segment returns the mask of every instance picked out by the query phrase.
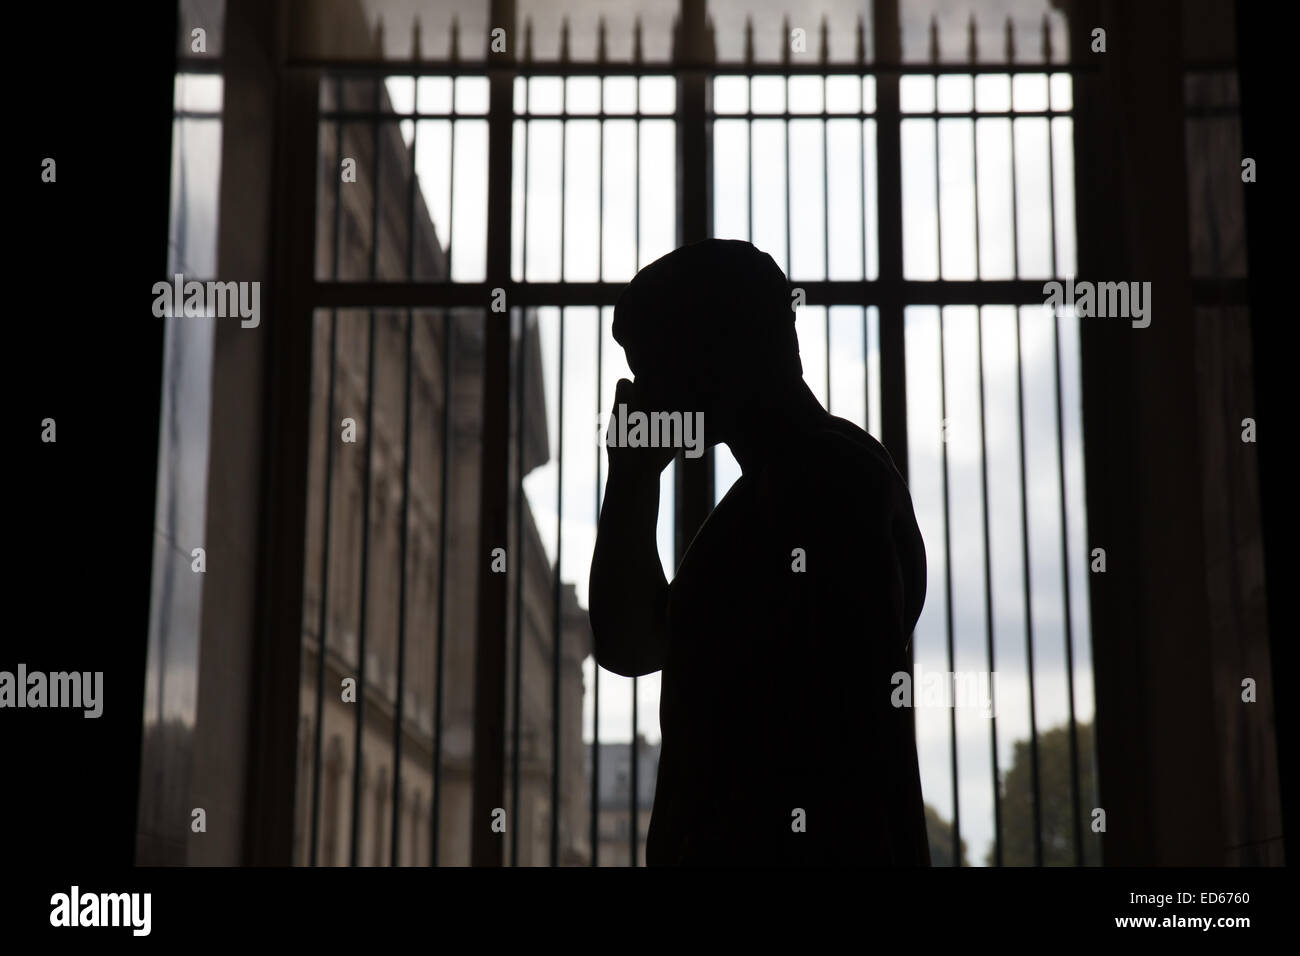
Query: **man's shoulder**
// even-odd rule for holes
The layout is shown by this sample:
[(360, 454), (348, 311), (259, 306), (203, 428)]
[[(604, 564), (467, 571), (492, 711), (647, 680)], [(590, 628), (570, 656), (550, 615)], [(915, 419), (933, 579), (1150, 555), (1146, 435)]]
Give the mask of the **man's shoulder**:
[(855, 504), (862, 507), (891, 506), (897, 503), (900, 494), (906, 494), (906, 485), (891, 456), (880, 442), (852, 422), (831, 415), (824, 427), (808, 433), (774, 464), (770, 478), (772, 485), (786, 492), (803, 494), (809, 506)]

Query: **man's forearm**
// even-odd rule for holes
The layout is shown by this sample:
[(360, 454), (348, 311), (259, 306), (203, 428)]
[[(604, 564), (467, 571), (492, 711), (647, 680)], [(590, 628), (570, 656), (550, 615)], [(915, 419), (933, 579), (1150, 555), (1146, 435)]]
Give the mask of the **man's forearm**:
[(665, 612), (668, 586), (658, 554), (656, 539), (659, 497), (659, 476), (652, 473), (611, 470), (599, 520), (589, 586), (590, 616), (598, 664), (622, 676), (639, 676), (663, 669)]

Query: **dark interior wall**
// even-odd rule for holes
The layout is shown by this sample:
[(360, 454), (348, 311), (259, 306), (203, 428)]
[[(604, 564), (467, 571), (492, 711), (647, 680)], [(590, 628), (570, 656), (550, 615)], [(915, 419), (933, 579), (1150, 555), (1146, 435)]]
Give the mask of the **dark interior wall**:
[[(1089, 548), (1106, 549), (1107, 571), (1090, 575), (1097, 705), (1097, 742), (1106, 865), (1280, 863), (1280, 853), (1240, 851), (1281, 833), (1268, 633), (1264, 623), (1260, 515), (1254, 495), (1254, 446), (1240, 441), (1240, 399), (1250, 393), (1249, 329), (1243, 309), (1198, 310), (1188, 236), (1205, 223), (1189, 220), (1184, 93), (1184, 5), (1177, 3), (1081, 2), (1072, 17), (1075, 59), (1098, 64), (1098, 71), (1078, 78), (1076, 130), (1080, 279), (1152, 282), (1151, 326), (1139, 329), (1120, 318), (1081, 319)], [(1263, 705), (1242, 703), (1240, 680), (1254, 678)], [(1106, 53), (1089, 50), (1094, 26), (1107, 32)], [(1235, 162), (1220, 175), (1240, 177)]]
[[(1286, 586), (1280, 569), (1285, 567), (1287, 548), (1294, 540), (1293, 482), (1287, 481), (1282, 469), (1290, 458), (1289, 439), (1274, 440), (1289, 434), (1285, 409), (1294, 405), (1293, 385), (1289, 402), (1286, 396), (1287, 380), (1295, 375), (1285, 364), (1295, 358), (1291, 319), (1275, 305), (1288, 300), (1282, 283), (1292, 270), (1282, 259), (1295, 250), (1294, 241), (1286, 241), (1283, 229), (1294, 230), (1293, 215), (1282, 194), (1295, 192), (1289, 173), (1282, 172), (1295, 150), (1282, 143), (1283, 134), (1290, 138), (1291, 122), (1278, 122), (1293, 110), (1293, 87), (1283, 69), (1292, 35), (1279, 29), (1261, 5), (1238, 0), (1233, 11), (1240, 90), (1242, 154), (1262, 164), (1266, 172), (1243, 191), (1249, 264), (1250, 356), (1253, 368), (1254, 416), (1260, 425), (1261, 439), (1255, 450), (1264, 562), (1265, 611), (1269, 636), (1267, 646), (1273, 674), (1291, 674), (1290, 622), (1295, 616), (1285, 610)], [(1295, 736), (1283, 714), (1293, 710), (1283, 694), (1261, 704), (1273, 710), (1279, 789), (1281, 840), (1269, 840), (1275, 848), (1280, 844), (1284, 859), (1290, 859), (1291, 836), (1287, 824), (1294, 821), (1294, 783), (1288, 785), (1288, 767), (1295, 763), (1288, 748)]]
[[(175, 4), (162, 3), (147, 17), (105, 13), (70, 19), (59, 5), (24, 4), (7, 11), (6, 32), (24, 52), (6, 60), (13, 91), (12, 147), (3, 150), (10, 216), (5, 254), (9, 321), (16, 338), (9, 341), (4, 404), (14, 428), (7, 467), (11, 554), (5, 570), (11, 621), (0, 644), (0, 669), (102, 672), (103, 716), (87, 720), (78, 709), (4, 711), (6, 861), (40, 860), (56, 865), (75, 860), (88, 872), (98, 865), (129, 866), (133, 858), (156, 479), (163, 326), (151, 313), (152, 286), (166, 271), (172, 92), (176, 38)], [(69, 61), (80, 49), (105, 59), (94, 71)], [(42, 161), (56, 160), (56, 181), (42, 182)], [(42, 442), (43, 419), (55, 420), (56, 442)]]

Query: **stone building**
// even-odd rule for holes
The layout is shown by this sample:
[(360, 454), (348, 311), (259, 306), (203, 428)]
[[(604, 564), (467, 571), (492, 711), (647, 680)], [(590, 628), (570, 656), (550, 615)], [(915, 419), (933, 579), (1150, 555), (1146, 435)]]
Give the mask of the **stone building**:
[[(344, 866), (350, 861), (357, 704), (343, 701), (342, 681), (360, 677), (361, 613), (365, 612), (364, 700), (357, 863), (389, 864), (398, 684), (402, 678), (401, 793), (397, 865), (431, 862), (436, 730), (441, 727), (438, 864), (468, 864), (473, 731), (480, 459), (483, 323), (504, 318), (479, 309), (410, 311), (411, 428), (404, 661), (398, 659), (408, 317), (402, 309), (339, 310), (335, 321), (334, 410), (327, 416), (332, 315), (325, 309), (316, 313), (308, 535), (304, 608), (295, 861), (309, 863), (323, 572), (328, 575), (317, 863)], [(341, 133), (326, 121), (320, 149), (317, 263), (319, 277), (367, 278), (397, 278), (412, 275), (444, 279), (449, 261), (420, 190), (410, 191), (411, 143), (396, 123), (344, 122)], [(552, 768), (551, 681), (554, 623), (554, 571), (525, 496), (523, 503), (522, 657), (518, 819), (513, 821), (508, 778), (507, 829), (516, 825), (520, 865), (549, 862)], [(564, 584), (562, 665), (560, 862), (579, 864), (589, 860), (585, 775), (582, 753), (582, 662), (590, 652), (589, 625), (571, 584)], [(535, 318), (524, 315), (528, 389), (524, 399), (523, 472), (543, 466), (550, 457), (542, 373)], [(437, 710), (442, 448), (448, 448), (442, 716)], [(324, 81), (321, 112), (333, 111), (340, 86), (347, 109), (365, 109), (375, 98), (373, 85)], [(374, 346), (369, 535), (363, 535), (371, 320)], [(332, 453), (327, 573), (323, 570), (327, 456)], [(337, 152), (356, 160), (356, 182), (341, 182)], [(520, 568), (513, 552), (518, 516), (512, 513), (507, 572)], [(450, 397), (450, 441), (443, 446), (444, 396)], [(407, 222), (414, 223), (414, 249), (408, 249)], [(451, 373), (450, 390), (443, 381), (448, 349)], [(356, 440), (347, 441), (346, 418), (352, 420)], [(507, 713), (507, 747), (516, 715)], [(386, 91), (379, 90), (383, 109), (392, 109)]]

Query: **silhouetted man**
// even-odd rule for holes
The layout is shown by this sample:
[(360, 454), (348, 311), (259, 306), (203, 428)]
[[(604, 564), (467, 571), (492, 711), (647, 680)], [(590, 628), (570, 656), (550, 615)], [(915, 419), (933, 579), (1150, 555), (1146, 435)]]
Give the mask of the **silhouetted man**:
[(705, 445), (727, 443), (743, 473), (697, 533), (669, 585), (655, 545), (660, 475), (676, 451), (670, 447), (609, 447), (609, 475), (590, 576), (590, 615), (598, 664), (625, 677), (662, 671), (660, 714), (662, 750), (645, 856), (653, 864), (780, 864), (929, 865), (912, 714), (891, 704), (892, 674), (910, 670), (907, 647), (926, 589), (925, 553), (908, 490), (886, 450), (862, 429), (824, 410), (803, 381), (788, 281), (773, 259), (744, 241), (709, 240), (678, 249), (641, 270), (617, 302), (612, 328), (635, 378), (617, 383), (615, 413), (670, 411), (702, 414)]

